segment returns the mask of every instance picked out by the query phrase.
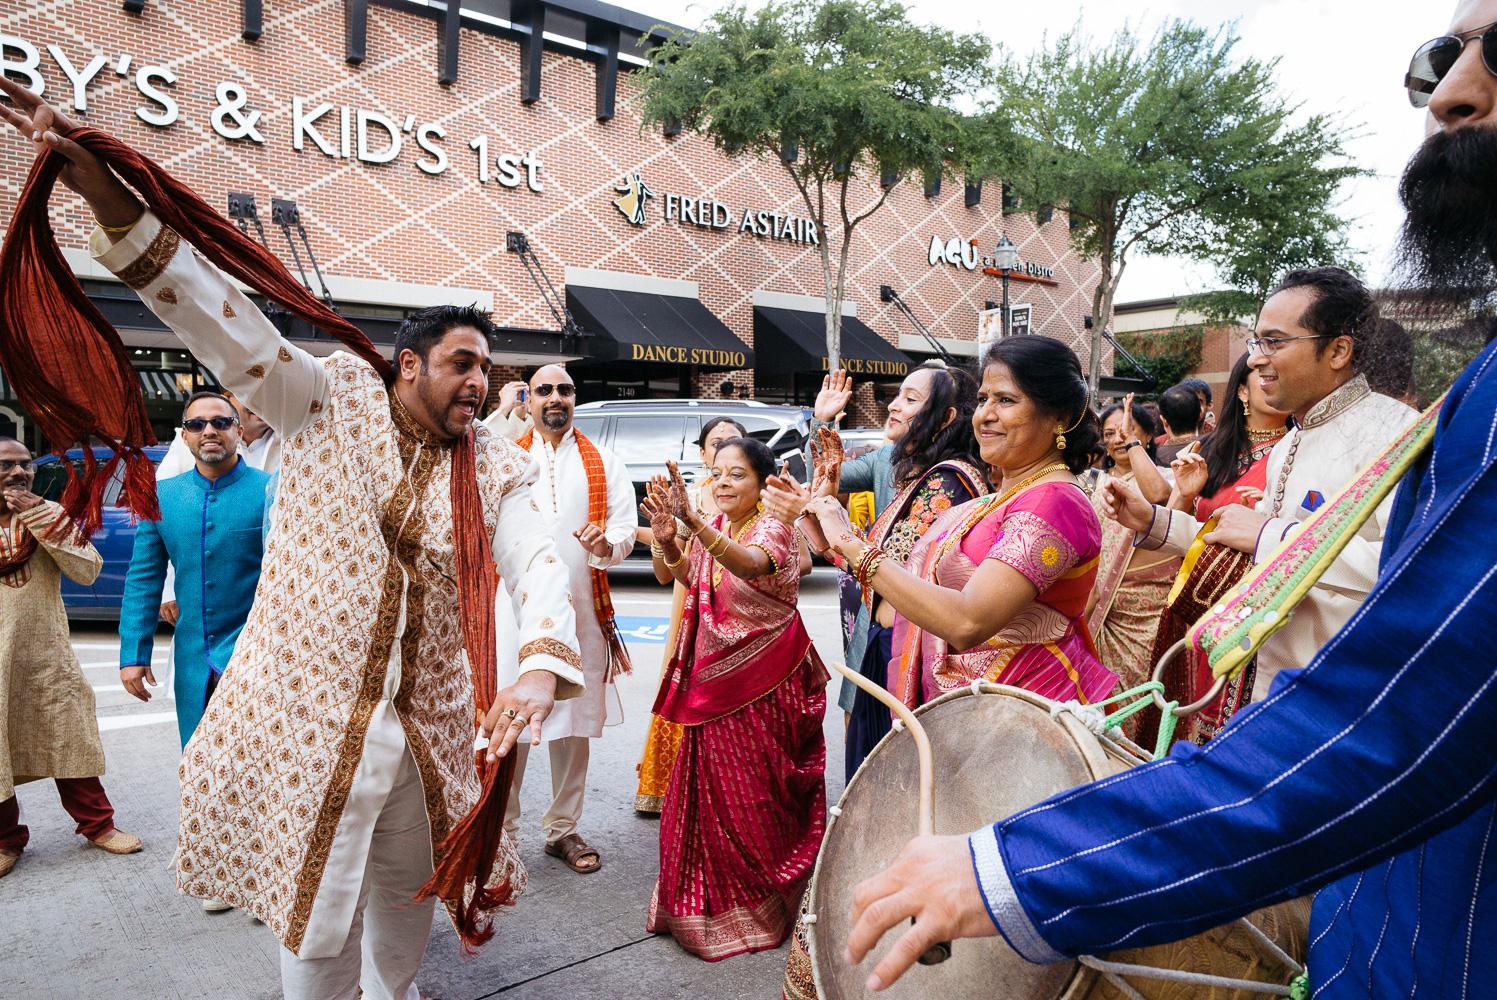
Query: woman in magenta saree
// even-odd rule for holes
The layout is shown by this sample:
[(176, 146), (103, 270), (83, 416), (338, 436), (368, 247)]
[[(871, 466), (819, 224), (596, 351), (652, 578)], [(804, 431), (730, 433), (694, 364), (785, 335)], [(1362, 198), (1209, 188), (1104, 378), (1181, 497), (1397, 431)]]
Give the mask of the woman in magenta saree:
[(973, 424), (983, 459), (993, 470), (997, 491), (944, 512), (915, 546), (902, 566), (849, 531), (837, 508), (820, 499), (810, 504), (831, 544), (862, 581), (896, 610), (890, 673), (892, 691), (912, 708), (978, 679), (1015, 686), (1061, 701), (1096, 702), (1111, 694), (1119, 679), (1100, 662), (1084, 620), (1085, 605), (1096, 578), (1101, 542), (1100, 524), (1076, 477), (1100, 450), (1100, 424), (1089, 408), (1086, 386), (1075, 353), (1058, 341), (1041, 335), (1000, 339), (986, 354)]
[(666, 564), (688, 589), (674, 654), (654, 707), (655, 714), (685, 729), (662, 806), (659, 879), (650, 905), (647, 930), (671, 933), (685, 949), (709, 961), (779, 946), (790, 933), (799, 899), (814, 866), (825, 825), (825, 745), (822, 731), (828, 675), (796, 610), (800, 573), (795, 529), (762, 512), (758, 495), (775, 466), (771, 453), (758, 441), (739, 439), (719, 447), (713, 478), (719, 512), (709, 523), (655, 482), (644, 507), (652, 520), (680, 516), (695, 535), (684, 555), (661, 531)]
[(995, 559), (1018, 571), (1037, 591), (1031, 603), (987, 640), (970, 650), (953, 650), (947, 641), (902, 617), (896, 619), (890, 675), (893, 692), (913, 708), (978, 679), (1014, 686), (1060, 701), (1095, 702), (1109, 696), (1118, 678), (1100, 664), (1082, 616), (1096, 575), (1101, 530), (1087, 496), (1072, 482), (1039, 482), (1005, 499), (1002, 495), (974, 500), (942, 515), (913, 550), (905, 568), (942, 587), (961, 591), (984, 560)]

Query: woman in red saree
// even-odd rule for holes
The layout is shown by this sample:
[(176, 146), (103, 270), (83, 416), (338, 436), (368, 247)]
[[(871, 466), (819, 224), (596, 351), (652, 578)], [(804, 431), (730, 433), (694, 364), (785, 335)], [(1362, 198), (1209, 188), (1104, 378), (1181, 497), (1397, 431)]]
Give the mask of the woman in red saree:
[[(796, 608), (800, 570), (795, 529), (763, 512), (759, 495), (775, 464), (768, 447), (752, 439), (734, 439), (719, 446), (713, 468), (713, 497), (719, 513), (708, 522), (695, 509), (673, 464), (669, 492), (660, 481), (652, 483), (644, 507), (652, 522), (668, 568), (688, 589), (674, 655), (655, 703), (655, 714), (683, 727), (682, 741), (661, 808), (660, 873), (650, 907), (647, 930), (671, 933), (685, 949), (709, 961), (779, 946), (790, 933), (798, 901), (815, 863), (825, 825), (825, 745), (822, 732), (827, 675)], [(693, 536), (684, 554), (675, 539), (674, 517), (686, 523)]]

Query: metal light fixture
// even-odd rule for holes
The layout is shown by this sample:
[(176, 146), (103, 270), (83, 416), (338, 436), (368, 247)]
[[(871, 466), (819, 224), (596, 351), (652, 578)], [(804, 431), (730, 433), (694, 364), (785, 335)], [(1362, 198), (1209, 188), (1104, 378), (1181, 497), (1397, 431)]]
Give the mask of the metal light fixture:
[(1012, 333), (1009, 291), (1009, 279), (1011, 272), (1017, 268), (1017, 248), (1008, 238), (1004, 232), (994, 251), (993, 258), (996, 270), (1000, 272), (1002, 284), (1001, 319), (1002, 336), (1007, 337)]
[(1010, 242), (1005, 232), (1001, 237), (1000, 241), (994, 251), (995, 269), (1004, 272), (1011, 272), (1016, 269), (1018, 260), (1018, 251), (1016, 246)]

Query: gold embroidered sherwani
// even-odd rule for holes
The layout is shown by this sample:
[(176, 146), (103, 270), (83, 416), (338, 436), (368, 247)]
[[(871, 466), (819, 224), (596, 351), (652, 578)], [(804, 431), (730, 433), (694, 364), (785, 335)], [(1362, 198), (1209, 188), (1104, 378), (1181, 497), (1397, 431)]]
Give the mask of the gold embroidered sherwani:
[[(369, 365), (342, 351), (320, 360), (286, 342), (232, 282), (149, 213), (113, 248), (97, 230), (91, 248), (98, 260), (125, 281), (215, 375), (285, 439), (277, 506), (253, 609), (228, 666), (181, 763), (181, 830), (176, 865), (178, 887), (192, 896), (221, 898), (260, 917), (288, 949), (303, 959), (333, 957), (348, 938), (373, 829), (408, 747), (420, 774), (435, 861), (446, 833), (475, 805), (479, 790), (473, 760), (473, 689), (463, 647), (456, 585), (449, 448), (416, 425)], [(477, 432), (477, 478), (495, 560), (518, 622), (521, 669), (555, 672), (558, 698), (575, 697), (583, 689), (565, 568), (529, 491), (535, 470), (525, 453), (481, 427)], [(505, 841), (492, 879), (524, 888), (524, 873), (511, 843)]]
[(59, 591), (62, 573), (81, 584), (91, 585), (102, 567), (102, 559), (94, 547), (80, 536), (45, 538), (46, 532), (65, 515), (60, 505), (46, 501), (12, 518), (11, 531), (0, 530), (0, 554), (11, 556), (29, 532), (39, 539), (34, 556), (16, 572), (0, 578), (0, 802), (14, 795), (14, 784), (45, 777), (64, 778), (96, 777), (104, 774), (105, 761), (95, 714), (95, 697), (72, 648), (66, 611)]

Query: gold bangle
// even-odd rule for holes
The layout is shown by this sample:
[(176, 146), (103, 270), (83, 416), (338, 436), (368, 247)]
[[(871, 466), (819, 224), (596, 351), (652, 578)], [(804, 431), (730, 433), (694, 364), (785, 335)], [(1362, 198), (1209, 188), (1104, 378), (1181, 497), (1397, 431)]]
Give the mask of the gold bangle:
[(144, 218), (145, 210), (143, 207), (140, 214), (132, 223), (122, 227), (115, 227), (107, 226), (98, 220), (96, 215), (93, 216), (93, 220), (98, 227), (105, 232), (118, 233), (126, 233), (133, 229)]
[(675, 563), (671, 562), (662, 556), (662, 560), (667, 568), (674, 569), (682, 565), (685, 561), (684, 553)]
[(653, 557), (664, 559), (664, 554), (663, 549), (659, 543), (652, 543), (650, 546), (650, 550)]

